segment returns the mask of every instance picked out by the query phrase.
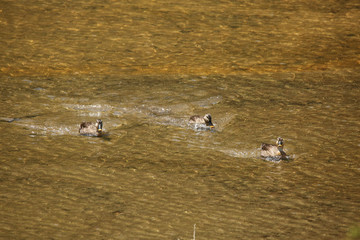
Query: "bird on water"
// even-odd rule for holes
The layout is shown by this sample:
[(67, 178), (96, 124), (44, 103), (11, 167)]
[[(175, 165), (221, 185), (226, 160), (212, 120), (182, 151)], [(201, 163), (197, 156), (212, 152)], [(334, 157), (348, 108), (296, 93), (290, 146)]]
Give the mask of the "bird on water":
[(203, 124), (211, 129), (215, 127), (212, 122), (212, 118), (210, 114), (205, 114), (204, 117), (202, 117), (198, 115), (191, 116), (189, 120), (190, 123), (201, 124)]
[(287, 156), (283, 149), (284, 145), (284, 142), (282, 138), (280, 137), (278, 137), (276, 141), (276, 145), (270, 144), (262, 143), (261, 148), (261, 157), (268, 158), (274, 157), (282, 159), (287, 159)]
[(103, 123), (101, 119), (99, 119), (95, 121), (97, 122), (82, 122), (80, 125), (79, 132), (81, 135), (96, 136), (101, 136), (103, 133)]

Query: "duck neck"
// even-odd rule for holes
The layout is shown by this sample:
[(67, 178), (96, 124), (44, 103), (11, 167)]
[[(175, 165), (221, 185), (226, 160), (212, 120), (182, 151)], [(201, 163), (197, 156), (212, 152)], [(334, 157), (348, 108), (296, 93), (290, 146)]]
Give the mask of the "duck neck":
[(284, 151), (282, 146), (280, 147), (279, 145), (278, 148), (279, 151), (282, 156), (286, 156), (286, 153)]

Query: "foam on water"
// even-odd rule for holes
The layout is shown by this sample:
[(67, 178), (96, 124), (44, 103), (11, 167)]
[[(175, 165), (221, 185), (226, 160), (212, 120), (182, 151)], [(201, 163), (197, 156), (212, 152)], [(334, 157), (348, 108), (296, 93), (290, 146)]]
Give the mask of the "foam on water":
[(219, 151), (224, 153), (232, 157), (239, 158), (259, 158), (260, 156), (260, 154), (258, 150), (248, 150), (230, 149), (220, 149)]

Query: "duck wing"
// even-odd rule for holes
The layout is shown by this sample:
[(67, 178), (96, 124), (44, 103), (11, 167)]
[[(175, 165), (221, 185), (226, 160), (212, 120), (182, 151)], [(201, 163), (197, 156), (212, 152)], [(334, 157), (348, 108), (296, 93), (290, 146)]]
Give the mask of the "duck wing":
[(90, 127), (92, 124), (92, 122), (82, 122), (80, 125), (80, 129), (79, 130)]
[(261, 149), (266, 151), (271, 149), (271, 148), (275, 146), (271, 144), (262, 143), (261, 148)]
[(194, 115), (192, 116), (191, 116), (189, 120), (192, 121), (198, 121), (196, 120), (202, 118), (198, 115)]

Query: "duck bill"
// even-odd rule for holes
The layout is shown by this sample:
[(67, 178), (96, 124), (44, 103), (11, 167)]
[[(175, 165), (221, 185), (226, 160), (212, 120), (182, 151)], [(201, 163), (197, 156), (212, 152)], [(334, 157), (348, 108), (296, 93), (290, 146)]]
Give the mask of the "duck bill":
[(212, 129), (216, 127), (215, 126), (211, 124), (209, 127)]

